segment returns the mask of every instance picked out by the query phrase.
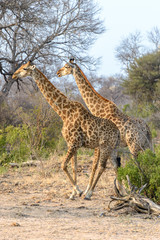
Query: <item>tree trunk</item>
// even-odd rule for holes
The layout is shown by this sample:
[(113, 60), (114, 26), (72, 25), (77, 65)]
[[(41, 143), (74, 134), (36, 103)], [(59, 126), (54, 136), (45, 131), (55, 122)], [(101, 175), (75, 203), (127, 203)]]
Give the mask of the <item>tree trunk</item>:
[[(146, 183), (138, 192), (138, 189), (134, 186), (131, 183), (128, 176), (127, 177), (129, 189), (130, 188), (128, 193), (128, 190), (126, 190), (127, 195), (123, 196), (120, 193), (119, 195), (119, 191), (116, 185), (116, 179), (114, 182), (116, 190), (118, 197), (111, 197), (112, 200), (110, 202), (108, 206), (109, 210), (119, 210), (126, 207), (134, 210), (139, 213), (146, 213), (155, 215), (160, 216), (160, 205), (159, 205), (155, 203), (150, 199), (139, 194), (143, 191), (142, 190), (148, 185)], [(114, 203), (112, 202), (117, 203), (112, 207), (111, 208), (111, 203)]]
[(9, 79), (9, 81), (4, 83), (4, 84), (0, 92), (0, 103), (1, 105), (7, 96), (8, 96), (12, 86), (15, 80), (11, 79)]

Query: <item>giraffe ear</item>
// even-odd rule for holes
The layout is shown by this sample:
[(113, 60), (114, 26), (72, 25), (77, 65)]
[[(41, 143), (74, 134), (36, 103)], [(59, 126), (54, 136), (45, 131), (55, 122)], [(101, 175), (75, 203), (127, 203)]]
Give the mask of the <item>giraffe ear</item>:
[(70, 58), (69, 62), (72, 64), (74, 64), (74, 58), (72, 58), (74, 57)]
[(29, 67), (31, 68), (29, 69), (34, 70), (36, 68), (35, 65), (33, 65)]

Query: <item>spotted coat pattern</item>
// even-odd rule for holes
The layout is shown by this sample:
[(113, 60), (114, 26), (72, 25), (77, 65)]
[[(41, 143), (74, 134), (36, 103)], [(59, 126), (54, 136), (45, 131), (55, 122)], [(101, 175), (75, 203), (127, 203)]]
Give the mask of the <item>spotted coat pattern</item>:
[[(62, 164), (62, 168), (67, 175), (70, 181), (73, 186), (73, 192), (70, 198), (74, 198), (74, 197), (77, 192), (80, 196), (82, 192), (81, 192), (77, 185), (76, 168), (77, 164), (76, 159), (77, 150), (82, 147), (88, 148), (95, 149), (95, 159), (93, 163), (92, 170), (88, 186), (85, 195), (86, 198), (90, 198), (95, 187), (98, 181), (106, 166), (107, 160), (112, 153), (115, 148), (119, 145), (120, 139), (120, 134), (118, 129), (115, 124), (108, 120), (99, 118), (92, 115), (81, 103), (69, 100), (66, 96), (57, 89), (46, 77), (43, 73), (29, 62), (23, 65), (13, 74), (12, 78), (16, 79), (28, 76), (32, 77), (38, 86), (43, 95), (52, 108), (56, 111), (63, 121), (63, 125), (62, 132), (63, 136), (66, 141), (68, 146), (68, 150), (65, 158)], [(70, 160), (72, 162), (73, 174), (73, 178), (68, 170), (67, 166)], [(94, 177), (98, 162), (99, 162), (99, 167), (96, 175), (94, 179)]]
[(60, 77), (67, 75), (72, 74), (74, 77), (83, 99), (91, 113), (95, 116), (102, 118), (111, 120), (118, 128), (120, 130), (121, 142), (120, 146), (128, 146), (131, 153), (134, 157), (137, 157), (138, 153), (148, 148), (152, 150), (152, 139), (150, 130), (148, 126), (144, 121), (140, 119), (132, 118), (121, 112), (115, 104), (111, 101), (101, 96), (93, 87), (83, 72), (78, 65), (74, 63), (74, 59), (71, 59), (70, 62), (65, 64), (56, 74)]

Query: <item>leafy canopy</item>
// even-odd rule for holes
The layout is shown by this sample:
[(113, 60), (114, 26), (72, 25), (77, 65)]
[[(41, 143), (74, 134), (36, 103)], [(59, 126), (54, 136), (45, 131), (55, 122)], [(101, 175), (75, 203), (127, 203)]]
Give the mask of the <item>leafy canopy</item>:
[(131, 95), (138, 103), (142, 103), (146, 102), (150, 103), (154, 102), (159, 101), (160, 97), (158, 94), (160, 87), (160, 52), (153, 52), (155, 53), (150, 53), (136, 59), (134, 63), (131, 64), (129, 69), (128, 70), (128, 75), (126, 79), (124, 80), (123, 85), (127, 94)]

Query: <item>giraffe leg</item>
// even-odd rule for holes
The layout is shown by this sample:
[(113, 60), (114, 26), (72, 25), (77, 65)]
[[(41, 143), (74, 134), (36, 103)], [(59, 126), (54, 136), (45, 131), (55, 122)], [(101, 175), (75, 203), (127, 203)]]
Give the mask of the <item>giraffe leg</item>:
[(96, 170), (97, 170), (97, 168), (99, 161), (99, 152), (100, 154), (99, 148), (96, 148), (94, 154), (94, 160), (92, 166), (91, 175), (90, 176), (89, 183), (84, 193), (84, 195), (87, 195), (87, 193), (90, 189), (92, 185)]
[[(73, 157), (71, 159), (71, 163), (73, 175), (73, 179), (75, 182), (76, 185), (77, 183), (77, 153), (75, 153)], [(70, 198), (72, 201), (75, 197), (77, 193), (75, 189), (73, 189), (71, 196), (70, 194)]]
[(67, 166), (72, 157), (75, 155), (76, 151), (76, 149), (72, 147), (68, 147), (70, 148), (68, 149), (66, 157), (65, 157), (64, 161), (63, 161), (61, 166), (63, 171), (65, 172), (71, 183), (73, 187), (77, 194), (81, 194), (81, 192), (78, 186), (77, 184), (76, 186), (76, 180), (75, 182), (76, 178), (76, 172), (74, 176), (75, 180), (72, 178), (67, 168)]
[[(77, 151), (71, 159), (71, 163), (73, 175), (73, 179), (76, 185), (77, 183)], [(74, 199), (77, 193), (75, 189), (74, 188), (70, 197), (71, 200), (75, 200)], [(80, 190), (80, 191), (79, 195), (82, 196), (80, 195), (84, 192)]]
[(94, 189), (97, 184), (98, 181), (100, 177), (104, 171), (106, 166), (107, 160), (110, 154), (108, 153), (111, 151), (107, 151), (107, 145), (106, 148), (104, 148), (100, 149), (100, 153), (99, 162), (100, 162), (99, 167), (97, 171), (97, 174), (93, 184), (92, 185), (90, 189), (85, 196), (85, 198), (83, 199), (90, 200), (91, 197)]

